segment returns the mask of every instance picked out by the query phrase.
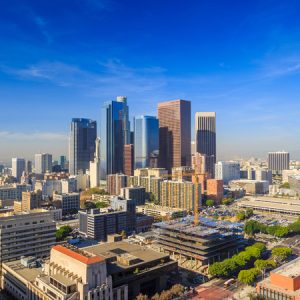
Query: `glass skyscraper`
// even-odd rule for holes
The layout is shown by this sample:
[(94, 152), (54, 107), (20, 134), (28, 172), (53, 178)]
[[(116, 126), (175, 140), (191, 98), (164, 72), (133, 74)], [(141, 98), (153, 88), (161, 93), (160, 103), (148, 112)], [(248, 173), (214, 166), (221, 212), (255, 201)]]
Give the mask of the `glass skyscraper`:
[(150, 162), (151, 158), (157, 154), (159, 147), (159, 123), (157, 118), (153, 116), (142, 116), (135, 118), (134, 130), (135, 130), (134, 134), (135, 156), (135, 168), (139, 168), (150, 167)]
[(120, 172), (123, 172), (124, 152), (124, 145), (130, 143), (130, 134), (129, 111), (127, 104), (127, 98), (123, 96), (119, 96), (116, 101), (109, 101), (104, 103), (101, 110), (100, 135), (101, 143), (101, 179), (106, 179), (106, 175), (113, 174)]
[(74, 175), (78, 174), (78, 171), (81, 170), (85, 173), (88, 168), (89, 170), (89, 163), (93, 160), (95, 151), (95, 142), (97, 135), (97, 122), (89, 119), (77, 118), (73, 118), (71, 124), (71, 128), (69, 144), (69, 170), (70, 174)]

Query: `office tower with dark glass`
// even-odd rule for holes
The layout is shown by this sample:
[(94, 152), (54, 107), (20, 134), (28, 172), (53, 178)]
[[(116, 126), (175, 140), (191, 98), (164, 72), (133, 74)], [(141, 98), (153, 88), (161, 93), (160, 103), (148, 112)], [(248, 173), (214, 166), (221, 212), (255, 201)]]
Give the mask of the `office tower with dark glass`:
[(52, 155), (47, 153), (42, 153), (38, 154), (35, 154), (35, 173), (39, 174), (43, 174), (47, 172), (51, 172), (52, 170)]
[(101, 143), (101, 179), (106, 179), (106, 175), (123, 172), (124, 162), (124, 145), (129, 144), (130, 142), (130, 135), (129, 110), (127, 104), (127, 98), (122, 96), (118, 96), (116, 101), (109, 101), (104, 103), (101, 110), (100, 135)]
[(150, 167), (151, 158), (158, 152), (159, 146), (159, 123), (157, 118), (153, 116), (139, 116), (141, 117), (136, 117), (134, 122), (135, 136), (134, 134), (135, 139), (134, 143), (135, 147), (135, 168), (141, 168)]
[(95, 151), (95, 142), (97, 135), (97, 125), (95, 121), (89, 119), (77, 118), (73, 118), (71, 124), (71, 128), (69, 144), (69, 170), (70, 174), (75, 175), (81, 170), (85, 173), (88, 168), (89, 170), (89, 164), (93, 159)]
[(277, 152), (269, 152), (268, 155), (268, 166), (269, 170), (271, 170), (273, 174), (282, 174), (282, 171), (285, 170), (289, 170), (290, 158), (290, 154), (287, 152), (283, 151), (279, 151)]
[(190, 101), (184, 100), (173, 100), (171, 101), (163, 102), (158, 104), (159, 134), (159, 166), (165, 168), (170, 172), (173, 167), (186, 166), (191, 166), (191, 105)]
[(197, 112), (195, 116), (195, 134), (196, 148), (196, 152), (206, 156), (206, 172), (210, 173), (210, 175), (214, 176), (214, 165), (216, 162), (216, 112)]

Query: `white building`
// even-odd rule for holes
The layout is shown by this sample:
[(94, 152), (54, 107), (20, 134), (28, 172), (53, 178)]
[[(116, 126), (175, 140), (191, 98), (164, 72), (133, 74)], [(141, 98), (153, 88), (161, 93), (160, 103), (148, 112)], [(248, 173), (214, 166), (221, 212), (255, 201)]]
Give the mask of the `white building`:
[(12, 176), (14, 176), (18, 181), (19, 182), (21, 178), (22, 174), (25, 170), (25, 159), (21, 158), (12, 158)]
[(223, 180), (224, 184), (228, 184), (230, 182), (228, 181), (240, 179), (240, 166), (239, 162), (233, 161), (219, 161), (219, 162), (215, 164), (215, 179)]
[(100, 185), (100, 181), (101, 177), (100, 178), (101, 173), (100, 162), (100, 138), (97, 138), (95, 142), (96, 144), (95, 150), (95, 154), (94, 161), (91, 161), (90, 164), (90, 186), (91, 188), (96, 187)]
[(52, 170), (52, 155), (47, 153), (44, 153), (40, 154), (35, 154), (35, 173), (39, 174), (43, 174), (47, 172), (51, 172)]

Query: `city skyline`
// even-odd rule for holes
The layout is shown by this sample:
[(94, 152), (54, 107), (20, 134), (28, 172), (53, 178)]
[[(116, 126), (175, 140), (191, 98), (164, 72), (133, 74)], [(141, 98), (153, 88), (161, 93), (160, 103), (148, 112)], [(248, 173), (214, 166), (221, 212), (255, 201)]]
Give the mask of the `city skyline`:
[(187, 6), (179, 1), (160, 3), (154, 1), (144, 4), (134, 1), (129, 5), (116, 1), (92, 0), (83, 4), (74, 0), (71, 11), (65, 0), (59, 3), (61, 13), (57, 14), (57, 3), (40, 4), (34, 1), (26, 1), (21, 5), (13, 1), (6, 4), (0, 12), (1, 25), (0, 76), (1, 84), (0, 139), (5, 147), (0, 147), (0, 161), (10, 162), (11, 157), (23, 157), (32, 159), (35, 153), (50, 152), (55, 157), (68, 153), (68, 128), (71, 118), (88, 118), (100, 122), (100, 109), (104, 102), (114, 99), (118, 95), (127, 95), (130, 109), (130, 122), (137, 115), (156, 115), (157, 103), (175, 99), (189, 99), (192, 103), (192, 138), (195, 112), (213, 111), (217, 113), (217, 147), (218, 159), (231, 159), (254, 156), (267, 159), (267, 152), (284, 149), (290, 152), (293, 159), (300, 159), (300, 143), (297, 139), (299, 123), (297, 116), (300, 106), (298, 97), (300, 90), (296, 83), (299, 79), (300, 64), (299, 21), (299, 3), (292, 1), (285, 3), (281, 1), (253, 1), (247, 4), (224, 1), (213, 1), (206, 3), (192, 0)]

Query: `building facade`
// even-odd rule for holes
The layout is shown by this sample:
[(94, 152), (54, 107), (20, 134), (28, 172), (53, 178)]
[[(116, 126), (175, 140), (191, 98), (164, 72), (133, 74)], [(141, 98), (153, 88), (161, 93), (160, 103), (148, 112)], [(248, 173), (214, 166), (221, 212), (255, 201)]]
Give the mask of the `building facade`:
[(134, 134), (135, 142), (134, 140), (135, 150), (135, 168), (141, 168), (150, 167), (151, 162), (151, 158), (158, 152), (159, 146), (159, 123), (157, 118), (153, 116), (141, 116), (135, 118), (134, 129)]
[(268, 155), (268, 166), (269, 170), (271, 170), (273, 174), (282, 174), (282, 171), (285, 170), (289, 170), (290, 159), (290, 155), (289, 153), (284, 151), (279, 151), (281, 152), (269, 152)]
[(51, 173), (52, 171), (52, 154), (45, 153), (41, 153), (39, 154), (35, 154), (35, 173), (38, 174), (43, 174), (47, 172)]
[(219, 161), (219, 162), (215, 164), (215, 179), (223, 180), (223, 181), (226, 186), (229, 182), (229, 181), (234, 180), (240, 179), (240, 166), (239, 162), (229, 161)]
[(134, 173), (134, 145), (132, 144), (126, 144), (128, 145), (124, 145), (124, 174), (128, 176), (132, 176)]
[(26, 164), (25, 159), (21, 158), (12, 158), (12, 176), (16, 178), (19, 183), (22, 175), (22, 174), (25, 170), (25, 166)]
[(191, 105), (190, 101), (182, 100), (172, 100), (174, 101), (163, 102), (158, 104), (159, 134), (159, 166), (165, 168), (170, 172), (173, 167), (186, 166), (191, 166)]
[(97, 122), (89, 119), (77, 118), (73, 118), (71, 124), (70, 130), (69, 151), (69, 173), (73, 175), (77, 175), (80, 170), (84, 173), (89, 169), (89, 163), (93, 160), (95, 151), (95, 142), (97, 135)]
[(214, 165), (216, 162), (216, 112), (197, 112), (195, 116), (195, 132), (196, 152), (206, 155), (206, 156), (209, 161), (209, 157), (212, 161), (212, 163), (207, 163), (205, 171), (210, 173), (213, 177), (214, 173)]
[(94, 160), (90, 162), (90, 188), (97, 187), (100, 185), (101, 174), (100, 155), (100, 139), (98, 138), (96, 138), (95, 145), (95, 153)]
[(118, 96), (116, 101), (109, 101), (104, 103), (101, 110), (100, 135), (101, 141), (101, 179), (105, 179), (107, 175), (114, 174), (119, 172), (123, 172), (124, 162), (124, 145), (130, 144), (130, 132), (129, 113), (129, 109), (127, 105), (127, 98), (122, 96)]
[(124, 174), (111, 174), (107, 176), (107, 192), (111, 195), (120, 195), (121, 189), (122, 188), (127, 186), (127, 176)]

